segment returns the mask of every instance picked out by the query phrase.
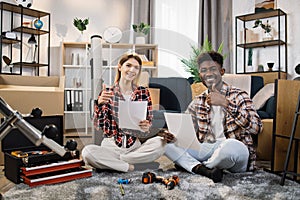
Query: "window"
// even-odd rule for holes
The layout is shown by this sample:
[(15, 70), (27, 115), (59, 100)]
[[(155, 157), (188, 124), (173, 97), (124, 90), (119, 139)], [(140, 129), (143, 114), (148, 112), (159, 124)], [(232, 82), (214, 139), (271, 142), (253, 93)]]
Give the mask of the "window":
[(188, 78), (190, 74), (186, 72), (184, 67), (180, 60), (182, 58), (188, 58), (190, 54), (191, 50), (191, 45), (197, 45), (198, 37), (198, 21), (199, 15), (198, 11), (199, 5), (199, 0), (160, 0), (156, 2), (155, 9), (155, 30), (154, 43), (158, 44), (159, 49), (158, 56), (159, 56), (158, 63), (159, 61), (158, 76), (163, 77), (179, 76)]

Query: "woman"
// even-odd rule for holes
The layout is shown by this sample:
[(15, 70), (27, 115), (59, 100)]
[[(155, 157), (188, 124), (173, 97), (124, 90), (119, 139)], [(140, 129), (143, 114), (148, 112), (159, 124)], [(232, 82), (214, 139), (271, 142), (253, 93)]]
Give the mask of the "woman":
[[(102, 128), (105, 137), (100, 146), (96, 145), (87, 145), (82, 151), (82, 157), (86, 163), (98, 169), (111, 169), (123, 172), (134, 171), (134, 164), (141, 163), (152, 162), (161, 156), (164, 152), (164, 139), (158, 136), (150, 138), (143, 144), (140, 142), (139, 137), (143, 137), (150, 136), (150, 132), (151, 122), (153, 117), (152, 112), (152, 104), (150, 95), (148, 90), (144, 87), (136, 85), (141, 71), (142, 62), (140, 58), (137, 54), (127, 54), (122, 56), (119, 61), (114, 85), (110, 89), (105, 89), (105, 85), (103, 86), (104, 90), (100, 94), (98, 98), (98, 105), (95, 106), (94, 119), (94, 124), (96, 129)], [(139, 125), (142, 131), (125, 129), (118, 128), (118, 101), (148, 101), (146, 119), (141, 121)]]

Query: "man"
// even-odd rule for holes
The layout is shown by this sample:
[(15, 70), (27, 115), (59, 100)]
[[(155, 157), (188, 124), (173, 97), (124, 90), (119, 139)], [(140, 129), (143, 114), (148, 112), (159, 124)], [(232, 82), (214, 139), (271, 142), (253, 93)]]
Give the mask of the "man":
[(169, 143), (166, 147), (165, 155), (174, 162), (178, 166), (183, 168), (189, 172), (206, 176), (210, 178), (215, 182), (221, 182), (223, 174), (222, 170), (225, 169), (231, 172), (242, 172), (254, 170), (255, 166), (256, 155), (251, 134), (258, 134), (262, 128), (262, 124), (249, 96), (246, 92), (241, 90), (222, 81), (222, 76), (225, 72), (223, 65), (223, 56), (215, 51), (200, 54), (197, 60), (199, 68), (199, 74), (204, 84), (208, 89), (193, 100), (188, 107), (186, 112), (191, 114), (199, 142), (199, 150), (185, 149), (177, 146), (173, 143)]

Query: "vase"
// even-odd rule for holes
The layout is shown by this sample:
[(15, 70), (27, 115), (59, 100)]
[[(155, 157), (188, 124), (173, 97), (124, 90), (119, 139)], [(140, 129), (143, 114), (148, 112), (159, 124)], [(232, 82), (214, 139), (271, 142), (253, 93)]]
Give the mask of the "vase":
[(264, 66), (262, 65), (258, 65), (257, 71), (259, 72), (263, 72), (264, 70)]
[(263, 37), (263, 41), (273, 40), (273, 37), (271, 33), (270, 32), (266, 32)]
[(84, 33), (80, 33), (80, 34), (76, 40), (78, 42), (87, 42), (88, 41), (86, 35)]
[(268, 62), (267, 65), (269, 69), (267, 70), (272, 71), (274, 64), (273, 62)]
[(254, 67), (252, 65), (248, 65), (246, 68), (246, 72), (253, 72), (254, 71)]

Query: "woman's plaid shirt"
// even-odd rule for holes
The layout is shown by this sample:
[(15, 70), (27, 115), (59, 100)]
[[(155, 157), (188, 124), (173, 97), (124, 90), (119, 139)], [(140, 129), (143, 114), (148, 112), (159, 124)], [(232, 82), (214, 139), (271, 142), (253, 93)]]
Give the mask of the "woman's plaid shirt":
[[(248, 165), (248, 170), (254, 170), (255, 168), (256, 153), (251, 135), (260, 133), (262, 129), (262, 123), (260, 118), (254, 108), (252, 101), (247, 93), (235, 87), (231, 86), (224, 82), (222, 88), (220, 92), (229, 100), (229, 105), (224, 109), (225, 113), (224, 126), (224, 135), (228, 138), (235, 138), (240, 141), (241, 141), (248, 147), (250, 155)], [(197, 136), (200, 142), (205, 141), (205, 138), (210, 129), (211, 119), (211, 107), (207, 103), (207, 91), (201, 94), (194, 99), (188, 107), (187, 112), (192, 115), (195, 127), (195, 130), (197, 130)]]
[[(114, 97), (110, 100), (108, 104), (95, 105), (94, 114), (94, 127), (98, 130), (102, 128), (105, 137), (114, 137), (117, 146), (121, 147), (123, 142), (123, 136), (126, 135), (126, 149), (133, 145), (136, 140), (136, 137), (132, 136), (128, 130), (123, 130), (118, 127), (118, 104), (119, 100), (125, 100), (120, 90), (119, 84), (117, 83), (109, 90), (113, 91)], [(145, 87), (139, 86), (140, 87), (134, 86), (133, 88), (133, 92), (130, 98), (131, 101), (148, 101), (147, 111), (147, 115), (146, 119), (151, 123), (153, 118), (152, 109), (152, 103), (149, 91)], [(132, 132), (138, 132), (140, 131), (134, 130), (130, 130)]]

